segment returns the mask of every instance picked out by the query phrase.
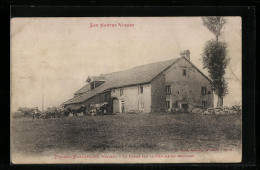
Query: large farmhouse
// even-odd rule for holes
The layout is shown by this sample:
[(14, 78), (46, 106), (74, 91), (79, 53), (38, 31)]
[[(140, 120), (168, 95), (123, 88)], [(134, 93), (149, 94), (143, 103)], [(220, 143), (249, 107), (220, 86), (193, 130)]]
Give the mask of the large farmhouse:
[(101, 74), (100, 76), (88, 77), (87, 84), (76, 92), (74, 97), (62, 104), (66, 107), (69, 107), (82, 105), (89, 107), (91, 103), (98, 104), (106, 103), (110, 106), (108, 111), (115, 113), (122, 113), (131, 111), (150, 112), (158, 112), (168, 110), (175, 108), (182, 108), (186, 109), (190, 107), (199, 107), (204, 108), (213, 107), (213, 92), (211, 82), (212, 81), (190, 62), (190, 54), (189, 49), (180, 53), (180, 57), (176, 59), (139, 66), (123, 71), (105, 74)]

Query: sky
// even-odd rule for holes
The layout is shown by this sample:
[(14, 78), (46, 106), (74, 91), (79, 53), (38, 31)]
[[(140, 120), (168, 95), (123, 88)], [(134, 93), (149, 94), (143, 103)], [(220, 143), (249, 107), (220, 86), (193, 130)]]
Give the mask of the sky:
[[(214, 38), (214, 35), (204, 27), (200, 17), (106, 17), (103, 18), (91, 17), (79, 18), (11, 18), (11, 109), (15, 110), (19, 107), (35, 107), (42, 108), (42, 102), (45, 110), (48, 107), (57, 106), (73, 97), (73, 93), (85, 85), (88, 76), (97, 76), (103, 73), (107, 73), (125, 70), (139, 65), (168, 60), (180, 57), (180, 51), (185, 50), (189, 50), (191, 54), (191, 62), (207, 75), (207, 70), (203, 68), (201, 57), (202, 52), (206, 42)], [(219, 40), (228, 43), (228, 55), (231, 59), (230, 63), (227, 67), (225, 77), (228, 83), (228, 89), (229, 93), (224, 99), (224, 105), (228, 106), (242, 102), (242, 52), (241, 17), (226, 17), (227, 23)], [(106, 24), (116, 24), (116, 27), (100, 27), (101, 23)], [(134, 24), (134, 27), (120, 27), (118, 23), (125, 24)], [(90, 27), (90, 23), (100, 25), (97, 27)], [(217, 102), (216, 95), (213, 101)]]

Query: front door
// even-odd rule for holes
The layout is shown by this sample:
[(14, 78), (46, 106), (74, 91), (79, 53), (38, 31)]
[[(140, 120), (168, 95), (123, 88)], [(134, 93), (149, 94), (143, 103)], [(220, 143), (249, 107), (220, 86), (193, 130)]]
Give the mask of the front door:
[(125, 113), (125, 104), (123, 100), (121, 103), (121, 112), (124, 113)]
[(119, 100), (118, 99), (114, 99), (113, 102), (113, 113), (117, 113), (120, 112), (119, 104)]

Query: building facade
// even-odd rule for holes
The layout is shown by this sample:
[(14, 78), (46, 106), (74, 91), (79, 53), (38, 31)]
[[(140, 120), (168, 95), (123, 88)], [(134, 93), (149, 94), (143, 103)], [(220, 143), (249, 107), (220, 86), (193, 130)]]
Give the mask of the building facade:
[(109, 112), (120, 113), (125, 113), (135, 111), (146, 113), (151, 112), (159, 112), (167, 110), (169, 111), (175, 108), (180, 108), (187, 109), (191, 107), (197, 107), (204, 108), (213, 107), (213, 91), (210, 79), (206, 76), (190, 62), (190, 54), (188, 50), (181, 53), (181, 57), (174, 60), (167, 61), (140, 66), (125, 71), (101, 75), (98, 77), (89, 77), (87, 80), (87, 85), (82, 88), (77, 92), (73, 98), (63, 104), (69, 107), (84, 105), (88, 107), (92, 103), (97, 105), (101, 105), (106, 102), (109, 106)]

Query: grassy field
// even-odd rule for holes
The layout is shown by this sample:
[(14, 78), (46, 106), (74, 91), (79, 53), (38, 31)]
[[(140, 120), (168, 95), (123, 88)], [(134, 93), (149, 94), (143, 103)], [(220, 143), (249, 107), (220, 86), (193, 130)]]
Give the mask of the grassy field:
[(72, 117), (68, 117), (49, 119), (43, 119), (35, 120), (23, 118), (13, 118), (11, 124), (11, 134), (12, 150), (17, 153), (42, 154), (53, 151), (66, 152), (114, 152), (118, 151), (123, 152), (162, 152), (177, 149), (233, 148), (237, 148), (241, 147), (241, 135), (242, 119), (241, 115), (206, 115), (184, 114), (169, 115), (169, 114), (122, 114), (120, 115), (94, 116)]

